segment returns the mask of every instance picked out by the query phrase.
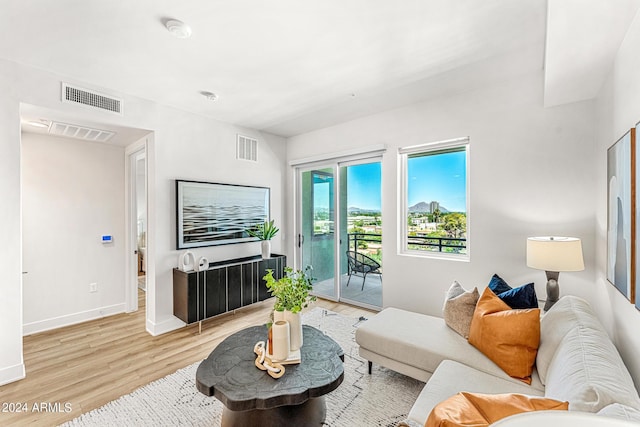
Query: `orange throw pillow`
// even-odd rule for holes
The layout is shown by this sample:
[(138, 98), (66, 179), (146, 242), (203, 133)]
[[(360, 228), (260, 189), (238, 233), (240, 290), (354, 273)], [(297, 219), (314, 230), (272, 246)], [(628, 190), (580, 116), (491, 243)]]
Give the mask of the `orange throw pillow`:
[(478, 301), (471, 324), (468, 341), (506, 372), (509, 376), (519, 379), (527, 384), (531, 384), (531, 374), (535, 361), (540, 339), (540, 309), (512, 309), (487, 287)]
[(540, 397), (533, 397), (520, 394), (485, 394), (461, 392), (449, 398), (435, 406), (425, 423), (425, 427), (485, 427), (503, 418), (520, 413), (541, 410), (568, 410), (568, 402), (563, 402), (552, 399)]

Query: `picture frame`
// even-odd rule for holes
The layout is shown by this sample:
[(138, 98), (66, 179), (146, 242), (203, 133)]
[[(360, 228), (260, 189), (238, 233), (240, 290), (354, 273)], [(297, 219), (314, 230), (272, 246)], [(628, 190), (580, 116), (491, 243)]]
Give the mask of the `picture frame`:
[(177, 249), (182, 249), (256, 241), (257, 238), (249, 236), (245, 230), (270, 220), (270, 189), (266, 187), (239, 185), (196, 181), (176, 180), (176, 230), (177, 238), (176, 243)]
[(607, 150), (607, 280), (630, 301), (635, 303), (636, 242), (635, 244), (636, 205), (635, 142), (635, 128), (628, 131)]

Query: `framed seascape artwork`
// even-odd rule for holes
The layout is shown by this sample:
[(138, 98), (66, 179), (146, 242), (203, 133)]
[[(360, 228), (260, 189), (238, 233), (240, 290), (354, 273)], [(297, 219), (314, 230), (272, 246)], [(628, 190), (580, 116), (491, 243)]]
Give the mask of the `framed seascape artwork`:
[(258, 239), (248, 236), (245, 230), (269, 220), (270, 204), (270, 189), (264, 187), (244, 186), (227, 184), (176, 180), (177, 232), (177, 249), (182, 249), (254, 241)]
[(635, 292), (635, 202), (633, 198), (635, 194), (635, 129), (628, 132), (607, 150), (607, 181), (608, 185), (607, 194), (608, 199), (607, 232), (607, 280), (627, 298), (634, 301), (632, 297)]

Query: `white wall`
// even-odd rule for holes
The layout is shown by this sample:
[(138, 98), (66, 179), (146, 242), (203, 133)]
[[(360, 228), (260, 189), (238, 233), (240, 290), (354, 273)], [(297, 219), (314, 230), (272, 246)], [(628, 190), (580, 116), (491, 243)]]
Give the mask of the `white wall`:
[(3, 243), (0, 247), (0, 362), (0, 385), (23, 378), (25, 374), (22, 352), (22, 318), (21, 257), (20, 176), (20, 151), (19, 96), (17, 88), (18, 76), (11, 67), (0, 66), (0, 127), (0, 233)]
[[(526, 237), (537, 235), (567, 235), (581, 237), (583, 241), (586, 271), (560, 274), (561, 294), (575, 294), (590, 298), (594, 290), (594, 208), (596, 201), (593, 189), (597, 181), (592, 169), (595, 162), (593, 104), (588, 102), (547, 109), (542, 107), (542, 72), (535, 72), (471, 91), (378, 114), (292, 138), (287, 146), (290, 160), (376, 144), (386, 144), (388, 148), (383, 158), (383, 261), (384, 277), (383, 304), (440, 316), (445, 292), (454, 279), (466, 287), (485, 287), (494, 272), (515, 286), (534, 280), (539, 298), (545, 298), (545, 273), (527, 268), (525, 262)], [(470, 218), (471, 262), (466, 262), (402, 256), (397, 252), (398, 224), (403, 220), (398, 218), (398, 147), (463, 137), (470, 136)]]
[[(0, 384), (21, 378), (24, 374), (22, 351), (22, 306), (20, 192), (20, 102), (46, 108), (71, 112), (81, 120), (145, 129), (154, 132), (148, 137), (149, 201), (148, 248), (155, 243), (155, 250), (148, 251), (147, 294), (147, 329), (155, 335), (181, 326), (182, 322), (172, 315), (172, 268), (177, 265), (178, 252), (175, 248), (175, 199), (174, 180), (178, 178), (264, 186), (271, 187), (271, 213), (277, 224), (285, 224), (283, 190), (285, 182), (286, 147), (284, 139), (257, 131), (218, 122), (208, 118), (183, 112), (105, 88), (94, 87), (88, 83), (42, 71), (11, 62), (0, 60), (0, 190), (0, 233), (3, 237), (3, 243), (0, 247), (0, 270), (3, 274), (0, 287)], [(123, 99), (126, 114), (122, 117), (60, 102), (60, 85), (62, 81), (97, 90)], [(214, 260), (259, 254), (259, 242), (198, 249), (193, 251)], [(236, 132), (259, 139), (259, 163), (249, 163), (235, 159), (235, 144)], [(281, 252), (286, 245), (286, 233), (282, 232), (273, 242), (274, 252)], [(194, 94), (194, 102), (202, 101), (198, 94)]]
[[(38, 134), (22, 133), (22, 188), (23, 270), (29, 273), (23, 277), (23, 322), (25, 335), (124, 311), (125, 289), (125, 270), (123, 260), (125, 255), (124, 164), (124, 148), (115, 146)], [(103, 244), (100, 239), (105, 233), (114, 236), (113, 243)], [(97, 292), (89, 293), (89, 283), (97, 283)]]
[(636, 16), (616, 57), (614, 65), (598, 96), (597, 107), (596, 161), (594, 167), (594, 174), (596, 178), (596, 212), (597, 216), (596, 231), (596, 293), (594, 299), (597, 310), (607, 327), (634, 378), (636, 387), (640, 387), (640, 337), (638, 330), (640, 323), (640, 312), (613, 287), (606, 278), (607, 218), (607, 149), (640, 120), (640, 57), (637, 53), (640, 49), (640, 14)]

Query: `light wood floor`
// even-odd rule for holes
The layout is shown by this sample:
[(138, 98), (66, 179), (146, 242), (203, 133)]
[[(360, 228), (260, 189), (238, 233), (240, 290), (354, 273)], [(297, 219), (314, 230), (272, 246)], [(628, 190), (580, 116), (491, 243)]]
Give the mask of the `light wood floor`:
[[(55, 426), (105, 404), (146, 384), (207, 357), (214, 347), (227, 336), (245, 327), (265, 323), (274, 302), (270, 300), (203, 322), (202, 333), (198, 334), (198, 325), (194, 324), (154, 338), (145, 331), (145, 309), (144, 293), (140, 291), (140, 309), (134, 313), (122, 314), (24, 337), (24, 356), (27, 375), (25, 379), (0, 387), (0, 426), (20, 425)], [(319, 299), (312, 305), (322, 307), (352, 317), (370, 317), (374, 312), (347, 305)], [(34, 404), (39, 409), (41, 402), (45, 404), (43, 412), (34, 411)], [(15, 412), (26, 408), (26, 412)]]

